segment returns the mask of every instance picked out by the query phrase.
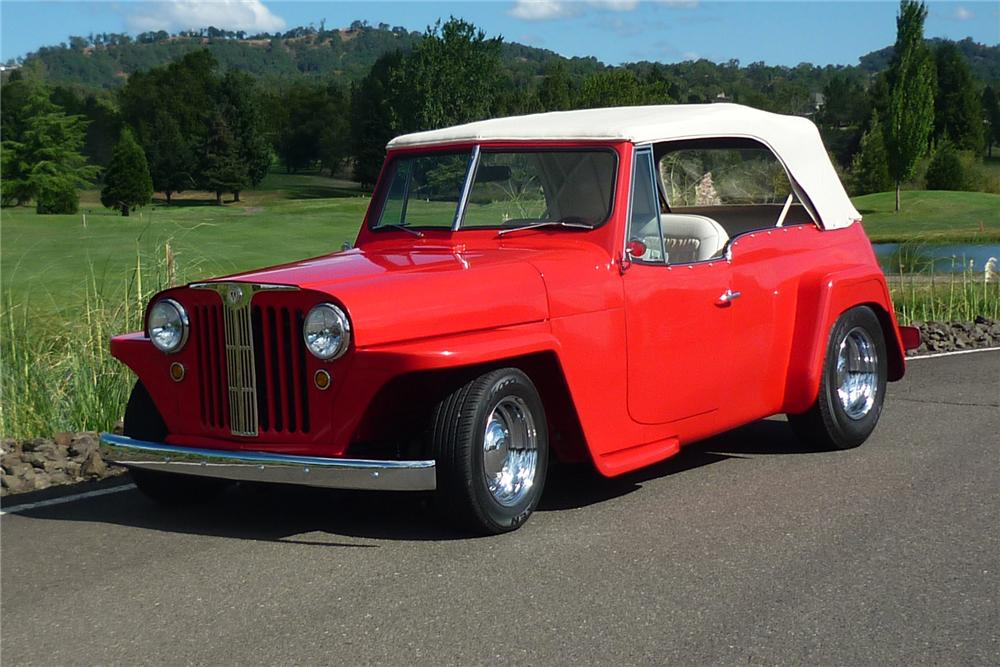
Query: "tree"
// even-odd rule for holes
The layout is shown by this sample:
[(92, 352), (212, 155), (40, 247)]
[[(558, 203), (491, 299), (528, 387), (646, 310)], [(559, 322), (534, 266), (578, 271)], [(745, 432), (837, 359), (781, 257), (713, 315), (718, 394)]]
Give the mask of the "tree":
[[(253, 187), (257, 186), (266, 175), (272, 160), (271, 146), (264, 135), (264, 118), (255, 81), (246, 73), (231, 70), (223, 77), (220, 88), (220, 100), (227, 123), (234, 136), (240, 158), (246, 167), (248, 184)], [(235, 200), (239, 202), (239, 190), (234, 191)]]
[[(205, 143), (210, 124), (205, 120), (211, 118), (219, 104), (219, 79), (216, 74), (217, 62), (207, 50), (191, 52), (171, 64), (131, 75), (120, 93), (121, 118), (133, 129), (136, 138), (148, 156), (151, 175), (157, 190), (164, 191), (169, 201), (171, 193), (185, 189), (202, 180), (200, 172), (201, 165), (196, 149)], [(168, 136), (161, 136), (162, 131), (169, 132)], [(168, 116), (172, 122), (164, 121)]]
[(619, 106), (630, 106), (650, 104), (662, 104), (671, 100), (663, 81), (643, 85), (632, 71), (618, 68), (596, 73), (588, 77), (582, 84), (576, 106), (580, 108), (595, 108)]
[(350, 105), (350, 152), (354, 162), (353, 177), (365, 187), (373, 186), (377, 179), (385, 154), (385, 146), (398, 130), (399, 122), (391, 106), (390, 91), (395, 72), (402, 66), (403, 56), (398, 50), (379, 57), (366, 77), (352, 86)]
[(443, 25), (439, 23), (426, 31), (424, 37), (410, 53), (404, 57), (401, 67), (392, 71), (389, 98), (393, 114), (400, 120), (401, 130), (408, 132), (432, 129), (488, 118), (492, 115), (500, 90), (501, 62), (500, 58), (501, 38), (487, 39), (484, 32), (466, 21), (452, 17)]
[(953, 42), (942, 42), (934, 52), (937, 86), (935, 101), (934, 138), (936, 143), (948, 139), (959, 149), (981, 152), (983, 145), (983, 110), (967, 60)]
[(992, 147), (994, 143), (1000, 143), (1000, 101), (992, 86), (986, 86), (982, 94), (981, 101), (982, 106), (987, 125), (985, 135), (988, 156), (992, 158)]
[(49, 100), (49, 90), (38, 84), (30, 84), (21, 110), (21, 124), (10, 128), (4, 127), (4, 139), (2, 143), (2, 187), (0, 201), (4, 206), (25, 204), (35, 199), (37, 213), (71, 213), (76, 211), (78, 203), (77, 188), (88, 184), (97, 174), (97, 167), (88, 164), (81, 153), (87, 124), (82, 117), (67, 114)]
[(122, 130), (121, 135), (113, 151), (111, 160), (104, 177), (105, 184), (101, 191), (101, 202), (105, 207), (120, 210), (123, 216), (128, 216), (133, 208), (145, 205), (151, 201), (153, 190), (153, 185), (145, 155), (128, 127)]
[(285, 109), (277, 142), (277, 152), (288, 172), (310, 167), (318, 161), (322, 167), (335, 171), (346, 157), (348, 144), (349, 120), (348, 98), (340, 87), (335, 84), (324, 85), (308, 82), (300, 82), (287, 89), (282, 96), (282, 104)]
[(927, 12), (925, 5), (915, 0), (901, 0), (899, 15), (897, 19), (897, 37), (893, 60), (889, 71), (890, 93), (886, 126), (886, 143), (889, 172), (895, 184), (895, 211), (900, 211), (900, 188), (903, 181), (913, 176), (917, 162), (926, 152), (934, 120), (934, 67), (923, 38), (923, 27)]
[(561, 62), (557, 61), (548, 67), (547, 72), (540, 85), (538, 91), (539, 102), (545, 111), (560, 111), (572, 108), (572, 99), (569, 78), (565, 67)]
[(868, 130), (863, 134), (860, 144), (860, 150), (855, 154), (851, 167), (851, 171), (858, 194), (863, 194), (886, 191), (893, 185), (889, 172), (882, 127), (879, 122), (877, 113), (873, 112)]
[(201, 166), (202, 185), (205, 189), (215, 192), (217, 205), (221, 205), (223, 192), (237, 192), (243, 189), (249, 181), (247, 169), (240, 156), (238, 144), (221, 113), (215, 111), (209, 122), (209, 131), (203, 146)]
[(192, 149), (187, 139), (182, 135), (177, 121), (168, 113), (158, 109), (150, 126), (150, 138), (146, 153), (154, 191), (164, 192), (167, 204), (171, 204), (173, 194), (189, 189), (195, 185), (195, 162)]
[(946, 138), (939, 144), (928, 166), (926, 174), (926, 188), (931, 190), (980, 191), (984, 189), (988, 175), (982, 166), (982, 156), (978, 153), (959, 149)]

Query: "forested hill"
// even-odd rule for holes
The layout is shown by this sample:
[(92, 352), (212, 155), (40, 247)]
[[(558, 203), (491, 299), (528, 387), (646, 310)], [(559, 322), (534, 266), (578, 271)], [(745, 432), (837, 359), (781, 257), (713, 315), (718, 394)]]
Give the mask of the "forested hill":
[[(968, 37), (955, 43), (959, 50), (965, 57), (975, 78), (985, 83), (1000, 81), (1000, 44), (990, 46), (978, 43)], [(889, 46), (865, 55), (860, 58), (860, 67), (867, 72), (876, 73), (886, 70), (893, 55), (893, 47)], [(946, 40), (938, 38), (925, 40), (933, 49)]]
[[(351, 27), (343, 29), (295, 28), (284, 33), (251, 35), (212, 28), (172, 35), (163, 31), (144, 33), (134, 37), (125, 34), (109, 33), (70, 38), (68, 43), (42, 48), (26, 56), (22, 65), (53, 85), (80, 85), (93, 89), (112, 89), (121, 86), (130, 74), (167, 64), (193, 51), (208, 49), (223, 69), (241, 69), (263, 81), (289, 81), (298, 77), (333, 76), (352, 81), (366, 76), (379, 56), (394, 50), (409, 51), (424, 34), (384, 24), (372, 26), (356, 21)], [(549, 61), (556, 59), (564, 62), (572, 75), (583, 77), (602, 67), (595, 58), (564, 59), (550, 51), (514, 43), (502, 44), (501, 57), (513, 70), (530, 75), (539, 73)]]
[[(92, 89), (113, 89), (121, 86), (130, 74), (166, 64), (194, 51), (207, 48), (224, 69), (234, 68), (248, 72), (263, 82), (288, 82), (300, 77), (336, 77), (348, 82), (364, 77), (380, 55), (393, 50), (409, 51), (422, 37), (422, 33), (382, 24), (372, 26), (356, 20), (349, 28), (339, 29), (300, 27), (282, 33), (253, 35), (210, 28), (172, 35), (162, 31), (144, 33), (134, 37), (122, 34), (99, 34), (86, 37), (70, 37), (68, 43), (43, 48), (24, 57), (23, 66), (51, 84), (81, 86)], [(504, 41), (500, 53), (507, 70), (516, 82), (542, 74), (552, 61), (561, 61), (571, 79), (578, 80), (604, 67), (596, 58), (563, 58), (551, 51)], [(760, 62), (748, 66), (757, 70), (768, 69), (771, 76), (784, 74), (815, 91), (821, 90), (832, 72), (871, 74), (887, 69), (892, 53), (892, 46), (861, 56), (860, 65), (816, 67), (803, 65), (793, 68), (765, 67)], [(1000, 45), (981, 45), (968, 38), (956, 43), (970, 64), (973, 76), (982, 83), (1000, 82)], [(717, 72), (711, 78), (719, 85), (733, 86), (734, 80)], [(701, 65), (715, 69), (732, 68), (738, 61), (717, 65), (702, 60)], [(693, 63), (661, 66), (677, 70), (680, 77)], [(628, 67), (641, 69), (656, 66), (648, 63), (639, 63)]]

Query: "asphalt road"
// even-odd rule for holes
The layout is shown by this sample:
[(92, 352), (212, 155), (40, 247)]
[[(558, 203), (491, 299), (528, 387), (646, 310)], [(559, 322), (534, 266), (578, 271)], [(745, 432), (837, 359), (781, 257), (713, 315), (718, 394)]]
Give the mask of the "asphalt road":
[(905, 381), (892, 385), (883, 419), (874, 436), (860, 449), (844, 452), (809, 451), (796, 444), (783, 420), (765, 420), (691, 448), (672, 460), (624, 479), (603, 480), (575, 467), (554, 472), (541, 509), (521, 531), (495, 538), (467, 539), (445, 531), (413, 497), (285, 489), (233, 491), (211, 507), (174, 512), (157, 508), (133, 490), (2, 517), (2, 659), (4, 664), (254, 664), (467, 663), (748, 665), (1000, 664), (1000, 352), (913, 361)]

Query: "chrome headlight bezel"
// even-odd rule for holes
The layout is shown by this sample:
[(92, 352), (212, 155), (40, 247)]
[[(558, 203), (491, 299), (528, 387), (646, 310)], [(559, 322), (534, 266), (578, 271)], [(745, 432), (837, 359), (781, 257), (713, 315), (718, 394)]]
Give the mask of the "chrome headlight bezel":
[[(310, 353), (315, 357), (323, 361), (331, 361), (342, 357), (348, 350), (351, 340), (351, 330), (350, 321), (343, 309), (332, 303), (319, 303), (310, 310), (303, 321), (302, 330), (303, 342)], [(334, 345), (313, 345), (322, 340), (315, 335), (310, 341), (311, 335), (318, 332), (311, 326), (315, 317), (322, 317), (326, 318), (321, 324), (321, 328), (329, 330), (340, 328), (339, 341)], [(329, 336), (334, 334), (325, 334)]]
[[(190, 322), (185, 308), (176, 300), (169, 298), (157, 300), (149, 310), (146, 325), (146, 333), (152, 343), (157, 349), (166, 354), (174, 354), (183, 349), (188, 339), (190, 330)], [(173, 345), (163, 345), (158, 337), (154, 333), (153, 319), (156, 311), (161, 308), (167, 308), (173, 310), (170, 318), (175, 325), (179, 327), (179, 335)]]

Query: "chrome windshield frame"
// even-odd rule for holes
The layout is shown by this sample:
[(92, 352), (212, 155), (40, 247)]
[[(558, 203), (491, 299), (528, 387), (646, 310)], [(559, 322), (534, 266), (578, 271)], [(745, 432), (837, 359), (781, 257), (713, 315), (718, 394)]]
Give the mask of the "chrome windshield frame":
[(481, 152), (481, 144), (475, 144), (470, 155), (464, 181), (454, 219), (450, 230), (454, 232), (459, 230), (463, 221), (468, 201), (478, 168)]

